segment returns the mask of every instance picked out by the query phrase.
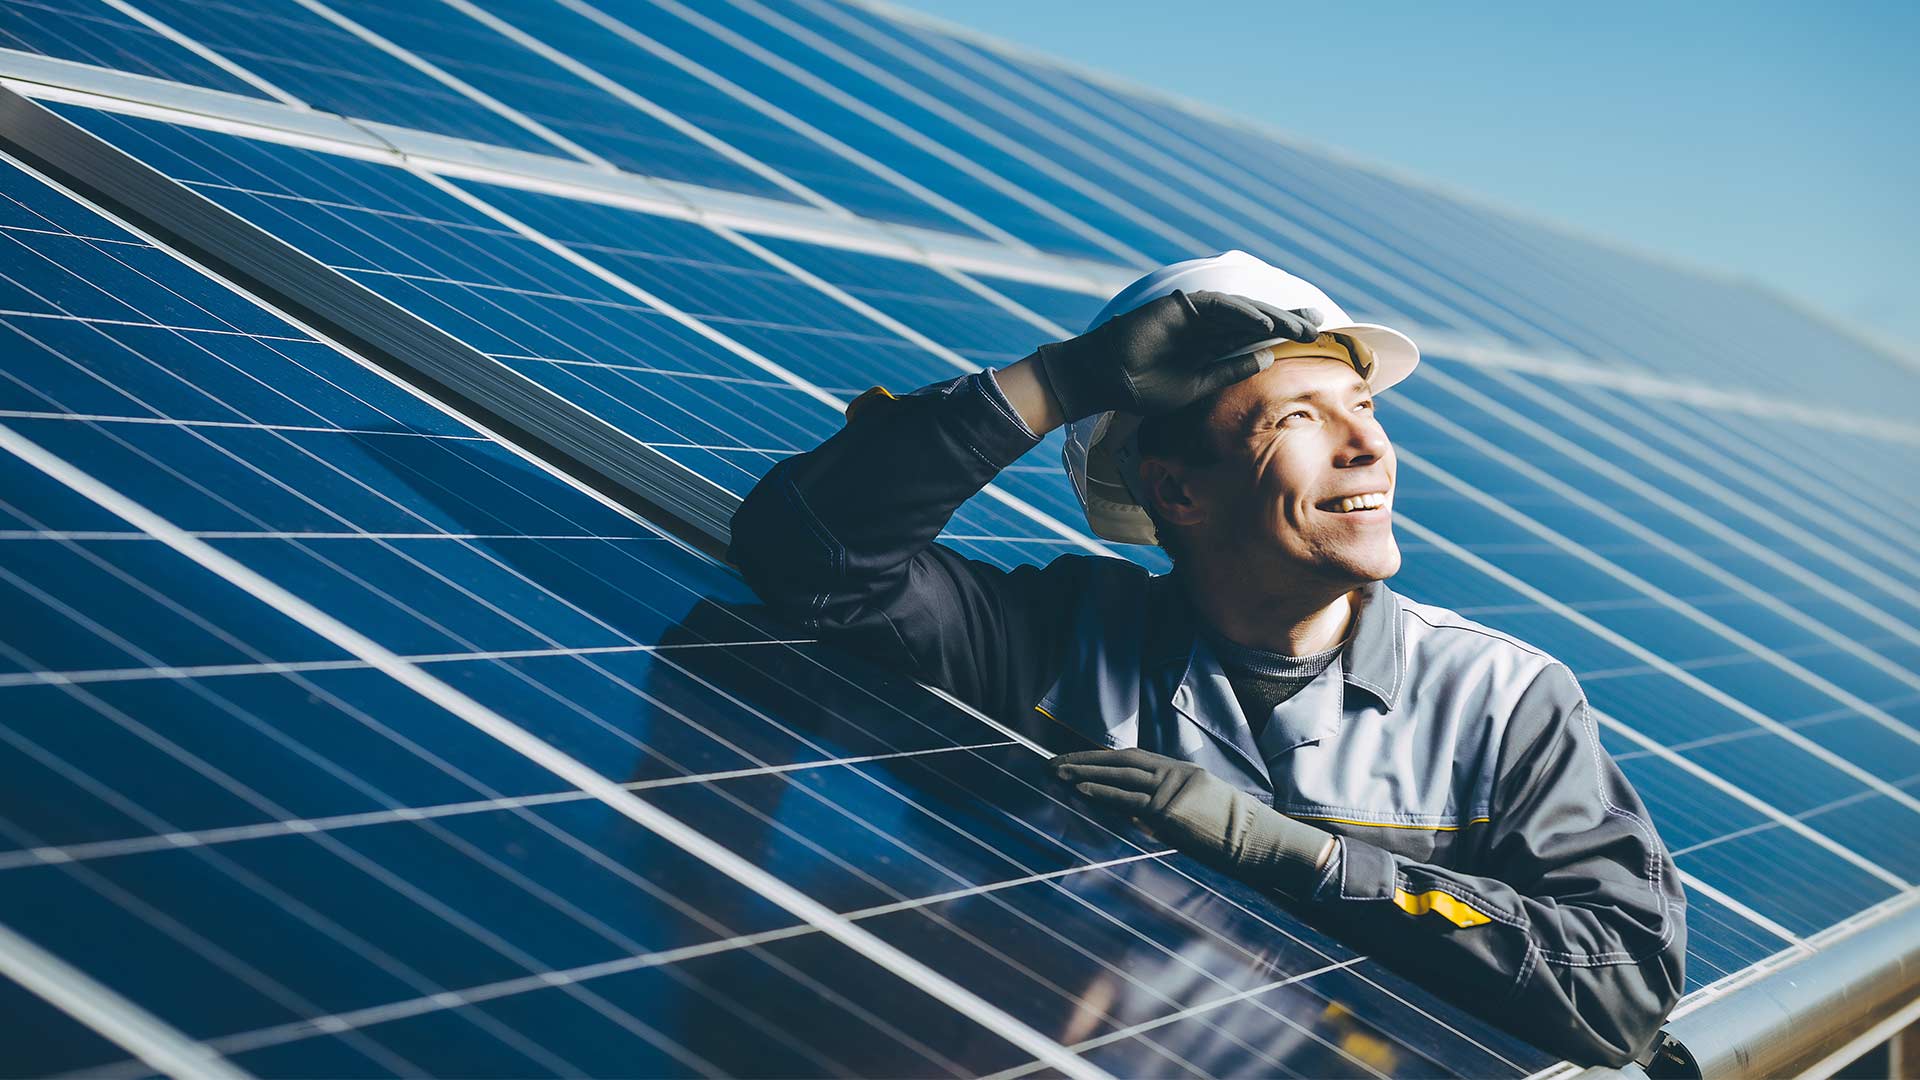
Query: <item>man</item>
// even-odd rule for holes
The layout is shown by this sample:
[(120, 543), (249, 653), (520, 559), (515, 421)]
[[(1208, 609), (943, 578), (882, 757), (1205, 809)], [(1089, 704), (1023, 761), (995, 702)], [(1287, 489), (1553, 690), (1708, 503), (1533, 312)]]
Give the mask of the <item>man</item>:
[[(1320, 289), (1240, 251), (1164, 266), (1120, 292), (1081, 337), (1044, 346), (1022, 361), (896, 398), (876, 388), (852, 404), (847, 425), (817, 449), (780, 462), (748, 496), (734, 518), (731, 557), (758, 594), (815, 632), (891, 663), (1058, 747), (1061, 727), (1099, 748), (1053, 758), (1054, 772), (1093, 804), (1136, 818), (1160, 839), (1294, 900), (1308, 917), (1452, 999), (1581, 1064), (1623, 1064), (1647, 1050), (1682, 988), (1685, 895), (1642, 802), (1601, 745), (1583, 694), (1567, 666), (1523, 641), (1385, 587), (1402, 562), (1389, 522), (1397, 463), (1372, 398), (1413, 372), (1418, 349), (1396, 330), (1352, 321)], [(1094, 533), (1115, 542), (1162, 544), (1175, 569), (1158, 577), (1125, 560), (1074, 555), (1006, 572), (932, 543), (957, 507), (1054, 428), (1068, 424), (1067, 463)]]

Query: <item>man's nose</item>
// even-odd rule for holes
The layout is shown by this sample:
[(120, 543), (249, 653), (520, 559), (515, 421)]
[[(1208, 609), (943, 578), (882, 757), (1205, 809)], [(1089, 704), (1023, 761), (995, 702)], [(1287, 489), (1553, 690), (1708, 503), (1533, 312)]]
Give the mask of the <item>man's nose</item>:
[(1339, 449), (1340, 463), (1347, 466), (1371, 464), (1389, 451), (1390, 443), (1384, 430), (1370, 410), (1363, 415), (1349, 414), (1347, 420), (1348, 436)]

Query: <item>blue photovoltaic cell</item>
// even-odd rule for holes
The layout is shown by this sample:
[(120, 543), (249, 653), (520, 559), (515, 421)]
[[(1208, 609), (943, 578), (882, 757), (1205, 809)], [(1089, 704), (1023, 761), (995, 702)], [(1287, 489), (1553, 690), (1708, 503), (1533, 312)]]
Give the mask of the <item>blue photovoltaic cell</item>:
[[(1608, 547), (1609, 554), (1702, 609), (1897, 719), (1915, 694), (1912, 638), (1894, 632), (1913, 609), (1892, 596), (1870, 592), (1861, 579), (1795, 545), (1777, 544), (1770, 551), (1825, 587), (1820, 589), (1708, 533), (1698, 524), (1651, 503), (1645, 496), (1655, 477), (1633, 484), (1617, 484), (1555, 452), (1536, 452), (1504, 424), (1473, 421), (1464, 402), (1456, 406), (1464, 423), (1596, 497), (1723, 570), (1733, 572), (1796, 615), (1817, 620), (1824, 638), (1772, 611), (1763, 611), (1750, 595), (1730, 595), (1718, 583), (1699, 580), (1697, 572), (1676, 566), (1675, 557), (1630, 542)], [(1822, 726), (1812, 737), (1893, 783), (1920, 774), (1920, 748), (1907, 733), (1836, 701), (1809, 703), (1803, 722)], [(1754, 653), (1702, 669), (1701, 676), (1762, 706), (1795, 700), (1780, 693), (1753, 695), (1753, 688), (1769, 685), (1781, 673)], [(1614, 525), (1591, 525), (1577, 531), (1589, 545), (1604, 544)], [(1459, 377), (1500, 394), (1507, 389), (1462, 366)], [(1872, 599), (1841, 604), (1836, 591)], [(1759, 511), (1752, 520), (1763, 524), (1770, 515)]]
[[(1849, 432), (1831, 421), (1817, 428), (1793, 420), (1764, 416), (1715, 417), (1702, 433), (1699, 442), (1725, 454), (1715, 473), (1740, 472), (1746, 474), (1727, 483), (1739, 490), (1751, 485), (1775, 492), (1772, 498), (1791, 507), (1819, 506), (1823, 520), (1832, 520), (1849, 547), (1843, 555), (1863, 559), (1894, 582), (1874, 591), (1893, 589), (1909, 604), (1914, 603), (1914, 586), (1920, 583), (1920, 564), (1911, 547), (1911, 529), (1920, 527), (1920, 508), (1904, 481), (1916, 465), (1912, 448), (1902, 442)], [(1651, 427), (1676, 413), (1678, 403), (1657, 401), (1642, 408), (1638, 426)], [(1870, 489), (1872, 498), (1833, 499), (1835, 483)], [(1661, 442), (1673, 442), (1674, 432), (1657, 435)]]
[[(831, 64), (837, 82), (890, 115), (910, 118), (917, 129), (1106, 233), (1158, 257), (1173, 258), (1195, 238), (1204, 244), (1225, 240), (1216, 223), (1195, 217), (1196, 205), (1172, 203), (1110, 168), (1104, 160), (1058, 140), (1042, 144), (1035, 131), (922, 70), (914, 54), (895, 51), (847, 31), (831, 19), (796, 3), (714, 5), (709, 17), (775, 51), (812, 65)], [(1045, 153), (1031, 148), (1046, 144)]]
[[(4, 626), (0, 737), (0, 921), (242, 1067), (270, 1074), (328, 1068), (366, 1072), (762, 1071), (985, 1072), (1022, 1066), (1024, 1055), (407, 689), (360, 650), (343, 649), (212, 571), (194, 538), (298, 596), (545, 741), (974, 991), (1111, 1057), (1125, 1028), (1128, 1061), (1178, 1062), (1209, 1047), (1288, 1075), (1350, 1070), (1355, 1038), (1385, 1047), (1387, 1073), (1523, 1075), (1546, 1059), (1443, 1005), (1386, 1009), (1413, 991), (1234, 882), (1154, 857), (1058, 800), (1040, 777), (1040, 758), (892, 677), (820, 651), (776, 645), (738, 613), (738, 582), (401, 392), (374, 374), (103, 222), (36, 214), (49, 193), (14, 171), (5, 176), (9, 286), (38, 303), (3, 320), (31, 349), (10, 350), (6, 385), (36, 408), (4, 411), (5, 429), (63, 463), (47, 473), (9, 455), (0, 579), (29, 592), (42, 613)], [(69, 466), (183, 531), (168, 543), (76, 495)], [(115, 1065), (105, 1044), (82, 1038), (45, 1047), (50, 1071)], [(289, 402), (272, 389), (297, 368), (334, 396)], [(91, 379), (59, 378), (100, 354), (123, 357)], [(103, 393), (76, 414), (64, 396), (90, 381)], [(48, 343), (49, 325), (96, 335)]]
[[(1744, 917), (1732, 912), (1721, 902), (1697, 890), (1689, 890), (1687, 916), (1689, 939), (1685, 987), (1690, 994), (1792, 947), (1785, 939), (1755, 925)], [(1696, 943), (1692, 938), (1699, 933), (1703, 939)]]
[(8, 1047), (8, 1069), (21, 1075), (49, 1075), (72, 1067), (75, 1062), (111, 1061), (121, 1056), (120, 1052), (101, 1035), (17, 984), (0, 977), (0, 1016), (13, 1032), (32, 1032), (32, 1037), (11, 1039)]
[(99, 0), (0, 0), (0, 48), (13, 49), (254, 97), (266, 96), (258, 89), (156, 31)]
[[(1114, 212), (1090, 205), (1090, 196), (1099, 190), (1142, 212), (1112, 219), (1118, 228), (1160, 227), (1203, 238), (1218, 224), (1209, 217), (1214, 208), (1198, 201), (1169, 202), (1167, 190), (1115, 158), (1112, 148), (1057, 114), (1050, 114), (1008, 85), (987, 85), (937, 63), (878, 14), (778, 0), (733, 5), (746, 14), (725, 19), (731, 26), (779, 35), (786, 42), (835, 59), (849, 71), (868, 73), (869, 80), (857, 81), (889, 102), (938, 102), (945, 110), (919, 106), (927, 114), (950, 118), (938, 128), (947, 144), (979, 148), (969, 156), (993, 163), (1002, 174), (1034, 190), (1056, 193), (1060, 205), (1091, 216)], [(1098, 187), (1091, 191), (1071, 186), (1071, 177), (1094, 177)], [(1029, 148), (1046, 144), (1045, 154)], [(1041, 135), (1060, 136), (1041, 142)]]
[[(999, 359), (1028, 350), (1045, 336), (1021, 331), (1013, 318), (993, 309), (963, 341), (904, 317), (900, 297), (873, 305), (959, 354), (965, 364), (956, 364), (903, 339), (844, 304), (789, 277), (753, 255), (698, 226), (625, 210), (506, 188), (470, 186), (471, 190), (544, 234), (564, 242), (604, 266), (815, 384), (844, 387), (851, 394), (875, 384), (903, 390), (950, 379), (987, 356)], [(990, 536), (1017, 541), (1026, 548), (1013, 561), (1045, 561), (1053, 551), (1073, 550), (1074, 543), (981, 497), (964, 506), (950, 527), (950, 535), (983, 537), (956, 542), (956, 546), (991, 544)], [(1044, 469), (1037, 481), (1020, 471), (1009, 471), (999, 486), (1036, 503), (1071, 528), (1083, 523), (1060, 474), (1045, 464), (1058, 456), (1058, 436), (1028, 459), (1028, 466)], [(945, 298), (965, 291), (951, 284)]]
[[(1467, 365), (1435, 360), (1436, 375), (1407, 385), (1409, 397), (1496, 447), (1501, 459), (1546, 473), (1634, 524), (1650, 529), (1679, 550), (1660, 547), (1530, 481), (1489, 477), (1487, 488), (1509, 487), (1510, 501), (1552, 507), (1555, 520), (1590, 547), (1629, 557), (1633, 572), (1674, 595), (1699, 598), (1698, 603), (1765, 646), (1805, 657), (1801, 661), (1835, 682), (1876, 696), (1897, 686), (1886, 671), (1859, 659), (1822, 655), (1838, 647), (1831, 637), (1821, 641), (1792, 619), (1795, 614), (1816, 618), (1826, 627), (1855, 640), (1886, 633), (1885, 627), (1854, 605), (1845, 605), (1818, 590), (1813, 580), (1838, 589), (1864, 592), (1862, 579), (1838, 573), (1829, 561), (1779, 544), (1762, 554), (1737, 543), (1745, 536), (1729, 537), (1653, 499), (1652, 470), (1632, 457), (1616, 462), (1621, 450), (1589, 434), (1579, 451), (1565, 451), (1556, 440), (1567, 437), (1555, 425), (1544, 438), (1508, 424), (1506, 414), (1482, 406), (1508, 404), (1521, 423), (1531, 420), (1512, 394)], [(1749, 597), (1713, 598), (1712, 591), (1730, 586), (1709, 580), (1688, 556), (1735, 575), (1767, 596), (1792, 600), (1791, 611), (1769, 610)], [(1903, 619), (1914, 611), (1895, 597), (1875, 597), (1873, 601)], [(1754, 507), (1747, 510), (1756, 524), (1764, 524), (1778, 512)], [(1625, 466), (1632, 475), (1616, 479), (1604, 472), (1605, 466)], [(1439, 377), (1468, 384), (1458, 390), (1444, 389)], [(1487, 474), (1463, 451), (1456, 460)], [(1709, 501), (1697, 495), (1684, 501), (1689, 508)], [(1767, 556), (1780, 556), (1795, 566), (1784, 567)]]

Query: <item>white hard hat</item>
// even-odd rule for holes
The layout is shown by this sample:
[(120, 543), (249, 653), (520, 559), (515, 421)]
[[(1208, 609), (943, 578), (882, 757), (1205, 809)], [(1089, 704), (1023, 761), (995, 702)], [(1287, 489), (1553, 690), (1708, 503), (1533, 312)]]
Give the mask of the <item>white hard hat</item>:
[[(1347, 336), (1372, 353), (1375, 366), (1368, 382), (1376, 395), (1409, 376), (1419, 361), (1419, 349), (1407, 336), (1386, 326), (1355, 322), (1319, 288), (1244, 251), (1232, 250), (1209, 256), (1168, 264), (1143, 276), (1115, 295), (1085, 328), (1091, 330), (1124, 313), (1179, 290), (1190, 293), (1203, 290), (1242, 295), (1286, 309), (1315, 308), (1320, 313), (1320, 333)], [(1138, 461), (1132, 445), (1141, 417), (1105, 411), (1067, 424), (1063, 459), (1092, 531), (1104, 540), (1121, 543), (1156, 544), (1156, 533), (1135, 489)], [(1251, 343), (1235, 355), (1292, 342), (1285, 337)]]

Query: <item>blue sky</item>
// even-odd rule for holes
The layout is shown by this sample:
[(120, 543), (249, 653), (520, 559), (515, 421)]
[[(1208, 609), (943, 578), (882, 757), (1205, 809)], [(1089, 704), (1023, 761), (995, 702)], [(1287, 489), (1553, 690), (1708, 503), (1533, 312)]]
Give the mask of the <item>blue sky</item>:
[(1920, 3), (1667, 3), (1452, 5), (1401, 1), (1286, 5), (1254, 0), (1113, 0), (1099, 5), (1052, 0), (906, 0), (911, 7), (1017, 44), (1238, 113), (1325, 146), (1687, 264), (1743, 276), (1801, 296), (1832, 317), (1863, 327), (1920, 355)]

